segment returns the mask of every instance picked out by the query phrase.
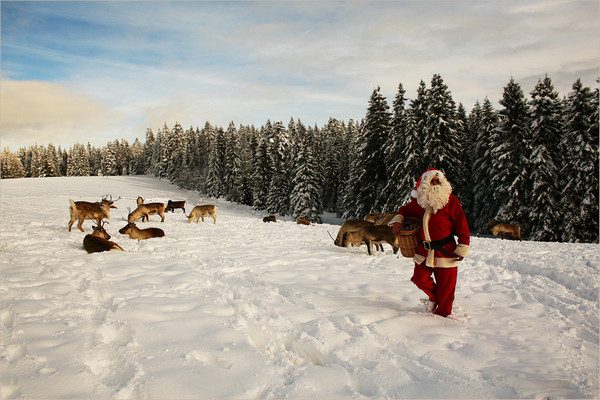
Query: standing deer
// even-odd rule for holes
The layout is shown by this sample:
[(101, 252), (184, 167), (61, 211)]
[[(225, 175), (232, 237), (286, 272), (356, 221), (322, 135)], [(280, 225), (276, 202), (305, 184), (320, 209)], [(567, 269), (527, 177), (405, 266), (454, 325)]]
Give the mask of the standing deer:
[(84, 232), (82, 225), (84, 220), (88, 219), (96, 221), (97, 225), (100, 225), (103, 218), (110, 219), (110, 208), (118, 208), (113, 205), (112, 197), (111, 195), (109, 200), (105, 195), (100, 202), (73, 201), (72, 199), (69, 199), (70, 204), (69, 208), (70, 214), (70, 220), (68, 224), (68, 230), (70, 231), (73, 224), (77, 219), (78, 221), (77, 226), (81, 232)]
[(218, 207), (214, 205), (203, 205), (201, 206), (195, 206), (189, 216), (185, 215), (190, 223), (195, 219), (198, 224), (200, 217), (204, 223), (204, 217), (212, 216), (213, 220), (213, 223), (216, 224), (216, 220), (217, 216), (216, 212)]

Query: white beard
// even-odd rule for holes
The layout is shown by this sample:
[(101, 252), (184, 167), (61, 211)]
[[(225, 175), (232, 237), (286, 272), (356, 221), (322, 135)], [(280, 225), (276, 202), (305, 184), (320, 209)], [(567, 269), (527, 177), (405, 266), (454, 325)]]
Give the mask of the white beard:
[(425, 177), (417, 189), (417, 201), (420, 206), (424, 208), (431, 207), (434, 214), (447, 205), (452, 191), (452, 187), (448, 181), (444, 176), (439, 176), (440, 181), (440, 185), (431, 185), (430, 183), (431, 177)]

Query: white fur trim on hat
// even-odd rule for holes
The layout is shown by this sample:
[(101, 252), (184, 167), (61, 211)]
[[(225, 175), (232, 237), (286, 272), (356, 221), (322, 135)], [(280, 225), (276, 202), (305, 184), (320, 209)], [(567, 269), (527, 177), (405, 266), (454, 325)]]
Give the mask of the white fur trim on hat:
[(418, 198), (418, 194), (417, 190), (421, 183), (423, 178), (425, 177), (432, 176), (438, 174), (438, 176), (444, 176), (443, 172), (440, 171), (434, 168), (430, 168), (424, 172), (419, 178), (414, 188), (411, 192), (411, 196), (414, 198)]

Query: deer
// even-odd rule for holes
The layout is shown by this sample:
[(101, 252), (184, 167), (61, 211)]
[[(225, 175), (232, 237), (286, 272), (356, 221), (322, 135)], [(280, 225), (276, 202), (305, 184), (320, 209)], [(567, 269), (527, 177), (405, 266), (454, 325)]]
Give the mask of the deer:
[(352, 232), (356, 231), (361, 228), (368, 225), (373, 225), (373, 222), (359, 219), (348, 219), (343, 223), (338, 232), (335, 240), (334, 238), (334, 243), (336, 246), (343, 247), (342, 242), (343, 237), (346, 232)]
[(370, 213), (366, 215), (365, 214), (364, 220), (369, 221), (374, 223), (374, 225), (387, 225), (388, 222), (391, 221), (396, 214), (395, 212), (388, 212), (386, 213)]
[(85, 236), (83, 240), (83, 246), (85, 250), (89, 253), (108, 251), (126, 251), (116, 243), (108, 240), (112, 237), (107, 233), (104, 227), (104, 222), (102, 225), (98, 225), (93, 227), (93, 232)]
[(301, 216), (296, 222), (297, 224), (306, 225), (311, 225), (310, 221), (303, 216)]
[(158, 237), (164, 237), (165, 235), (164, 231), (159, 228), (152, 228), (140, 229), (136, 226), (134, 222), (129, 222), (128, 224), (119, 230), (119, 233), (124, 234), (128, 234), (131, 239), (143, 240)]
[(110, 199), (105, 195), (100, 202), (73, 201), (72, 199), (69, 199), (70, 204), (69, 208), (70, 214), (70, 220), (68, 224), (68, 230), (70, 233), (73, 223), (78, 220), (77, 226), (81, 232), (84, 232), (82, 225), (84, 220), (88, 219), (96, 221), (97, 225), (101, 224), (102, 219), (110, 219), (110, 208), (117, 208), (113, 203), (111, 194)]
[(269, 215), (271, 216), (266, 216), (263, 218), (263, 222), (265, 223), (270, 222), (277, 222), (275, 215)]
[(178, 208), (183, 210), (184, 215), (185, 213), (185, 205), (186, 201), (174, 201), (168, 200), (167, 206), (166, 207), (165, 212), (170, 212), (168, 211), (174, 212), (174, 209)]
[(383, 243), (387, 243), (391, 245), (393, 249), (393, 253), (396, 254), (399, 248), (398, 238), (393, 232), (392, 228), (386, 225), (367, 225), (353, 232), (344, 232), (342, 239), (342, 246), (346, 247), (350, 244), (357, 248), (363, 244), (366, 244), (369, 256), (373, 254), (372, 249), (372, 245), (374, 244), (381, 247)]
[(501, 223), (493, 225), (491, 222), (488, 229), (494, 236), (498, 236), (500, 233), (502, 240), (507, 235), (509, 235), (519, 239), (522, 242), (521, 233), (521, 228), (517, 225), (507, 224)]
[(186, 215), (190, 224), (195, 218), (196, 223), (198, 223), (200, 218), (202, 219), (202, 222), (204, 222), (204, 217), (212, 216), (213, 220), (213, 223), (216, 224), (217, 214), (217, 206), (213, 205), (203, 205), (199, 206), (195, 206), (189, 216)]
[(138, 197), (137, 202), (137, 207), (134, 211), (129, 213), (127, 221), (130, 223), (136, 220), (141, 218), (142, 222), (149, 221), (149, 215), (159, 215), (161, 218), (161, 222), (164, 222), (165, 216), (164, 218), (165, 204), (163, 203), (153, 203), (143, 204), (144, 200), (142, 197)]

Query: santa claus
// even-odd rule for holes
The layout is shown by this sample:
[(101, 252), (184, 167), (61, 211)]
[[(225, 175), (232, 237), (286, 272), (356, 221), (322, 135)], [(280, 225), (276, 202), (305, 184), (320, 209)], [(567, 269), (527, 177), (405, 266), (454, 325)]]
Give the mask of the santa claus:
[[(452, 193), (452, 187), (441, 171), (431, 168), (422, 174), (411, 194), (412, 199), (409, 204), (400, 208), (396, 215), (389, 223), (398, 235), (402, 224), (406, 217), (416, 217), (422, 220), (422, 228), (420, 232), (421, 242), (413, 258), (415, 265), (413, 276), (411, 280), (419, 288), (427, 294), (428, 300), (426, 305), (427, 311), (446, 317), (451, 314), (457, 277), (457, 267), (460, 261), (469, 254), (470, 233), (463, 209), (459, 201)], [(458, 244), (455, 239), (455, 235), (458, 239)]]

